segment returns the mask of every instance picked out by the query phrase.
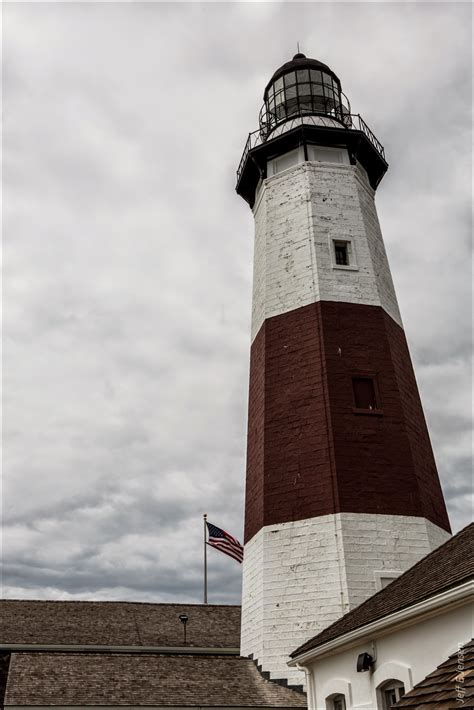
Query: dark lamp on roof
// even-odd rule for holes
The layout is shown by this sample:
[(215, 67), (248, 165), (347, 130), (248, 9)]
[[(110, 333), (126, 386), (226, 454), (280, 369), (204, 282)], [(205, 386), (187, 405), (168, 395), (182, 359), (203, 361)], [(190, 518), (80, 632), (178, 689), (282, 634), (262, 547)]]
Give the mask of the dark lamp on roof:
[(184, 644), (186, 644), (186, 626), (189, 618), (188, 617), (185, 613), (183, 613), (178, 616), (179, 621), (183, 624), (184, 640)]

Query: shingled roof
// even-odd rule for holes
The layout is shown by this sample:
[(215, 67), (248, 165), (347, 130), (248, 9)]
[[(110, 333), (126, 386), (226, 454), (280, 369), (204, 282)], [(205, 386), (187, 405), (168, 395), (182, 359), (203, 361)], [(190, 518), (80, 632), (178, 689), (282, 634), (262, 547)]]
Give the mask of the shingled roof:
[(463, 708), (463, 710), (471, 710), (474, 706), (474, 643), (471, 641), (452, 655), (436, 669), (404, 696), (394, 707), (409, 710), (454, 710), (454, 708)]
[(294, 658), (348, 633), (436, 595), (471, 579), (474, 573), (474, 557), (472, 553), (474, 545), (474, 522), (424, 558), (387, 586), (295, 650), (290, 655)]
[[(240, 606), (105, 602), (5, 600), (0, 602), (0, 677), (0, 698), (5, 693), (4, 707), (66, 706), (152, 706), (156, 708), (259, 708), (267, 710), (287, 708), (306, 708), (306, 695), (265, 679), (251, 659), (240, 657)], [(177, 617), (184, 612), (188, 617), (186, 646), (183, 637), (183, 626)]]
[(43, 653), (12, 653), (4, 707), (14, 706), (153, 706), (157, 708), (178, 707), (221, 708), (307, 708), (305, 696), (264, 679), (251, 660), (237, 656), (160, 654), (133, 654)]
[(183, 627), (177, 617), (184, 612), (189, 618), (187, 625), (187, 647), (240, 648), (240, 605), (164, 604), (117, 602), (1, 600), (0, 605), (0, 644), (78, 645), (133, 646), (163, 646), (179, 647), (183, 645)]

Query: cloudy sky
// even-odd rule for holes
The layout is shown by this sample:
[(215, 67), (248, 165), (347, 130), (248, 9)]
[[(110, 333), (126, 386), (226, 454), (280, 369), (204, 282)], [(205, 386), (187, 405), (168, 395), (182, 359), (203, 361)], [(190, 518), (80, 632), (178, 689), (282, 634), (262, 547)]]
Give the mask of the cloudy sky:
[[(470, 188), (470, 4), (449, 3), (5, 3), (4, 7), (4, 362), (4, 595), (11, 597), (202, 601), (202, 513), (240, 537), (242, 533), (253, 228), (252, 212), (235, 193), (235, 171), (248, 132), (255, 129), (264, 86), (275, 69), (295, 53), (297, 39), (303, 52), (329, 64), (342, 79), (344, 91), (386, 148), (390, 168), (376, 195), (379, 214), (453, 528), (458, 531), (470, 518)], [(240, 566), (231, 559), (209, 550), (210, 602), (239, 602)]]

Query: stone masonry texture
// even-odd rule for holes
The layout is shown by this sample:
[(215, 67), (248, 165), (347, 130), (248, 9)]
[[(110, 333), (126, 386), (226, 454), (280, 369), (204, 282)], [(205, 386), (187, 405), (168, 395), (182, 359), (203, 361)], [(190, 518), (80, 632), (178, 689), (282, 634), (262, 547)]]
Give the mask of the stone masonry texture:
[(269, 525), (260, 530), (245, 546), (245, 561), (243, 578), (241, 655), (252, 654), (264, 670), (269, 671), (272, 678), (286, 678), (293, 684), (304, 683), (304, 675), (296, 669), (287, 667), (289, 655), (297, 645), (304, 643), (377, 592), (377, 575), (387, 570), (403, 573), (450, 537), (446, 531), (420, 517), (371, 514), (338, 513), (298, 521)]

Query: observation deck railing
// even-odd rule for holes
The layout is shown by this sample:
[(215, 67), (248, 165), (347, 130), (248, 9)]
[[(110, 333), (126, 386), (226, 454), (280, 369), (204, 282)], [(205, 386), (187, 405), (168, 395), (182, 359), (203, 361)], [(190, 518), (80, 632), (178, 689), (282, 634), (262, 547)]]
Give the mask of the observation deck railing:
[[(237, 171), (237, 182), (239, 182), (242, 174), (243, 168), (250, 150), (268, 141), (273, 137), (281, 134), (282, 131), (287, 132), (293, 128), (302, 124), (307, 125), (316, 125), (334, 127), (343, 130), (356, 130), (361, 131), (365, 135), (381, 157), (385, 160), (385, 149), (359, 114), (344, 114), (344, 123), (326, 113), (321, 114), (297, 112), (297, 114), (278, 125), (269, 134), (259, 129), (249, 133)], [(314, 117), (315, 121), (311, 122), (311, 117)], [(324, 118), (324, 123), (320, 121)]]

